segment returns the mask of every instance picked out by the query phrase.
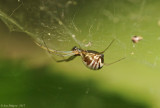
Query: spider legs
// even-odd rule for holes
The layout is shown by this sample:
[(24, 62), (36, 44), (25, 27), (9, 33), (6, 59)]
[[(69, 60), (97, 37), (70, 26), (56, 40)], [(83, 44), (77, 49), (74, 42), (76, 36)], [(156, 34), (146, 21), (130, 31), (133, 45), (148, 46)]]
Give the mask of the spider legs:
[[(57, 50), (53, 50), (49, 48), (49, 49), (43, 37), (41, 38), (43, 42), (43, 45), (40, 44), (35, 41), (36, 44), (43, 49), (47, 50), (49, 54), (51, 54), (51, 55), (56, 55), (61, 57), (64, 58), (62, 60), (56, 60), (53, 56), (51, 56), (56, 62), (65, 62), (65, 61), (67, 62), (73, 60), (78, 55), (74, 53), (73, 51), (57, 51)], [(65, 57), (70, 56), (68, 59), (65, 59)], [(44, 45), (44, 46), (43, 46)]]
[(74, 55), (66, 59), (55, 61), (58, 62), (68, 62), (76, 58), (77, 56), (78, 55)]
[[(42, 39), (44, 46), (41, 46), (42, 48), (47, 50), (49, 54), (54, 54), (60, 56), (64, 58), (62, 55), (56, 53), (56, 50), (53, 50), (49, 49), (45, 41), (44, 40), (43, 36)], [(57, 59), (52, 56), (51, 56), (53, 60), (57, 62)]]
[[(49, 54), (54, 54), (60, 56), (64, 58), (61, 54), (58, 54), (56, 50), (53, 50), (49, 49), (45, 41), (44, 42), (44, 38), (42, 36), (43, 43), (45, 47)], [(54, 57), (54, 59), (55, 59), (55, 58)]]
[(109, 50), (109, 48), (115, 40), (114, 38), (104, 51), (100, 52), (101, 54), (104, 53), (108, 48)]
[(118, 60), (108, 64), (103, 64), (107, 66), (108, 66), (118, 62), (124, 59), (126, 59), (124, 58), (126, 57), (122, 58)]

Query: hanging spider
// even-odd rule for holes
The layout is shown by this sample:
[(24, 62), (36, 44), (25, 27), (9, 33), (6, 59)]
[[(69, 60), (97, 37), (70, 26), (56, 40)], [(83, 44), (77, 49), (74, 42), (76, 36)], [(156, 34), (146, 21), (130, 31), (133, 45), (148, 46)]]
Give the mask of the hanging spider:
[(97, 70), (102, 68), (103, 66), (104, 65), (108, 65), (106, 66), (113, 64), (122, 60), (126, 58), (122, 58), (118, 60), (108, 64), (104, 64), (104, 54), (103, 53), (111, 46), (114, 41), (113, 39), (112, 41), (104, 51), (100, 52), (95, 51), (91, 50), (84, 50), (75, 46), (76, 47), (73, 47), (71, 51), (60, 51), (49, 49), (46, 44), (44, 40), (43, 41), (45, 46), (43, 46), (36, 42), (35, 43), (42, 48), (48, 51), (49, 53), (64, 57), (67, 56), (71, 56), (67, 59), (59, 60), (56, 62), (67, 62), (73, 60), (75, 57), (80, 56), (81, 56), (83, 62), (85, 66), (93, 70)]

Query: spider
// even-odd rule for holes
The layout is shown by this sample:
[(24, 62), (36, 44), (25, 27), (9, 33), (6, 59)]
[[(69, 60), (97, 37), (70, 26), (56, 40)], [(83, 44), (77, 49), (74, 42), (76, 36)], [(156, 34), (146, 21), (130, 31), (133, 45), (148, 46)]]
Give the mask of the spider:
[(36, 42), (35, 43), (42, 48), (48, 51), (49, 53), (64, 57), (67, 56), (71, 56), (67, 59), (59, 60), (56, 62), (67, 62), (72, 60), (78, 56), (81, 56), (83, 62), (85, 66), (89, 68), (90, 69), (94, 70), (98, 70), (102, 68), (104, 66), (102, 65), (107, 65), (107, 66), (118, 62), (124, 59), (125, 59), (125, 57), (113, 62), (108, 64), (104, 64), (104, 54), (103, 54), (112, 44), (115, 40), (112, 40), (111, 42), (104, 51), (100, 52), (95, 51), (91, 50), (84, 50), (75, 46), (76, 47), (73, 47), (71, 51), (60, 51), (49, 49), (46, 44), (44, 40), (43, 41), (43, 42), (45, 46), (43, 46)]

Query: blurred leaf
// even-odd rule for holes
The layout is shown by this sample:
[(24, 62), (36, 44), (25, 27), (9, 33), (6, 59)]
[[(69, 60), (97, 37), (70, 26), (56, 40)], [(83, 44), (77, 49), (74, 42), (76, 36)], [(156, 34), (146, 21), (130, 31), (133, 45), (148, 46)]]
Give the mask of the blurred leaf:
[(3, 108), (3, 105), (23, 105), (23, 107), (32, 108), (45, 108), (43, 107), (52, 108), (82, 108), (86, 107), (99, 108), (107, 108), (105, 107), (114, 108), (144, 108), (148, 107), (140, 104), (129, 102), (124, 100), (118, 96), (113, 94), (104, 94), (95, 88), (94, 84), (89, 81), (74, 81), (74, 82), (59, 74), (52, 73), (54, 72), (52, 71), (57, 71), (60, 73), (62, 73), (58, 70), (52, 70), (50, 67), (46, 66), (39, 68), (30, 68), (26, 67), (23, 65), (23, 61), (15, 60), (13, 61), (5, 59), (0, 59), (0, 106)]

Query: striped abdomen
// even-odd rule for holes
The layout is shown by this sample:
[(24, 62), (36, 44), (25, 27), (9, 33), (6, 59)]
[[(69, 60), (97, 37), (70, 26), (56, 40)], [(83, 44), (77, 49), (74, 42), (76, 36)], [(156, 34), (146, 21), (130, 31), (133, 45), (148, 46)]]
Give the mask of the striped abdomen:
[(83, 61), (83, 63), (89, 68), (95, 70), (97, 70), (102, 68), (104, 63), (104, 55), (103, 54), (99, 54), (98, 52), (87, 50), (89, 51), (82, 52), (82, 56), (81, 54)]

